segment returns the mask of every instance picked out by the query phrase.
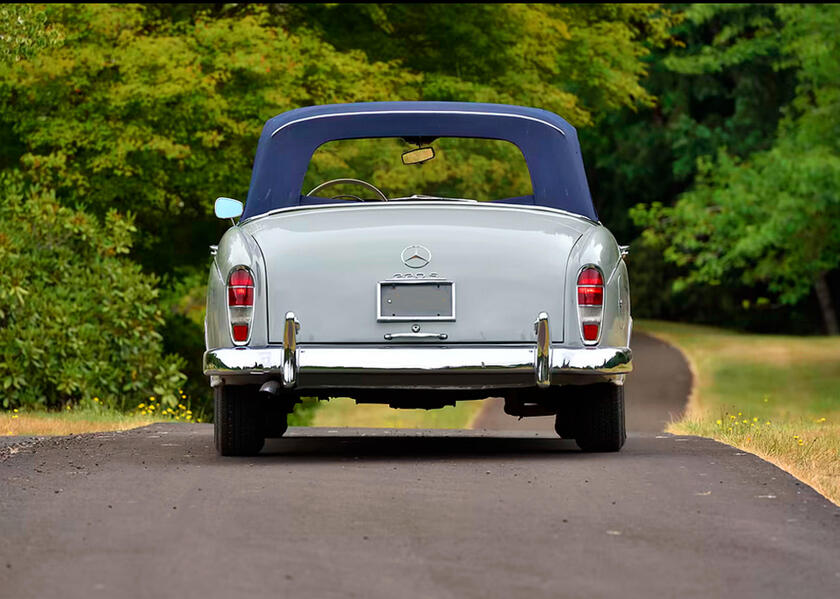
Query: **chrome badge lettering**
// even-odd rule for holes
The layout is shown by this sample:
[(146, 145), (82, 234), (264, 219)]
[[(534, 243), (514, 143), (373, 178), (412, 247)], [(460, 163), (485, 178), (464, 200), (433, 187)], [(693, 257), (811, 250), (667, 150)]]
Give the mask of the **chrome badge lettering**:
[(431, 279), (440, 278), (440, 275), (436, 272), (434, 272), (427, 274), (421, 272), (417, 273), (396, 273), (392, 275), (391, 279), (424, 279), (428, 278)]

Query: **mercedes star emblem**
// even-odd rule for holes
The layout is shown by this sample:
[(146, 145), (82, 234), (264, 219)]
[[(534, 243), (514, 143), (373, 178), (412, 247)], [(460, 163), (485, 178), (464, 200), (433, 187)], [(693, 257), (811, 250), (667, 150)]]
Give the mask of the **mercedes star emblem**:
[(401, 258), (405, 265), (411, 268), (422, 268), (429, 264), (431, 259), (431, 252), (426, 247), (419, 245), (413, 245), (406, 248), (402, 251)]

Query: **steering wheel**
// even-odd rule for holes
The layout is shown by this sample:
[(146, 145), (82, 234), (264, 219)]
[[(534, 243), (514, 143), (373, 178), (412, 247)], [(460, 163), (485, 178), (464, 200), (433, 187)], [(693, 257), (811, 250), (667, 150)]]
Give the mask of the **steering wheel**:
[[(359, 179), (349, 178), (337, 178), (320, 184), (307, 193), (306, 196), (310, 196), (328, 187), (341, 184), (356, 184), (365, 187), (375, 193), (380, 201), (386, 202), (389, 200), (382, 191), (370, 183)], [(351, 197), (357, 199), (362, 199), (355, 196), (351, 196), (347, 194), (343, 194), (329, 199), (337, 199), (347, 197)]]

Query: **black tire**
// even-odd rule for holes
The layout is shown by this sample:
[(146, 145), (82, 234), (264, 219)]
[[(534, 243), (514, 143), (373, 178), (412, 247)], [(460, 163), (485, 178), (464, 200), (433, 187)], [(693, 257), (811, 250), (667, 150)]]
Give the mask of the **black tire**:
[(214, 389), (214, 440), (218, 454), (224, 456), (250, 456), (258, 454), (264, 445), (265, 437), (263, 430), (263, 412), (259, 394), (255, 389), (247, 386), (219, 386)]
[[(576, 400), (576, 410), (573, 427), (575, 431), (574, 437), (579, 448), (587, 452), (618, 452), (626, 441), (624, 387), (607, 383), (602, 383), (579, 388)], [(567, 421), (563, 429), (569, 428)], [(559, 421), (557, 427), (559, 434)]]
[(581, 393), (579, 392), (580, 388), (568, 386), (570, 387), (561, 387), (562, 392), (559, 395), (556, 415), (555, 418), (555, 431), (562, 439), (574, 439), (577, 433), (577, 409), (580, 402)]
[(288, 426), (288, 416), (294, 408), (294, 404), (288, 404), (279, 401), (275, 398), (268, 395), (264, 396), (264, 411), (263, 415), (264, 429), (264, 435), (266, 439), (273, 439), (282, 437), (287, 432)]

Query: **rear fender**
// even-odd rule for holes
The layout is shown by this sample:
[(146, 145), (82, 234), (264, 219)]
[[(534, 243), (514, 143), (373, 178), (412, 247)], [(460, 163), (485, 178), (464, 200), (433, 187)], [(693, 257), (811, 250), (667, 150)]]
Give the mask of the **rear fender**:
[(622, 259), (620, 249), (613, 235), (604, 226), (598, 225), (590, 228), (583, 234), (572, 249), (567, 266), (566, 305), (570, 307), (565, 313), (566, 345), (574, 347), (583, 347), (577, 304), (577, 278), (581, 269), (586, 266), (594, 265), (602, 271), (605, 283), (601, 338), (599, 346), (626, 347), (630, 313), (629, 283), (626, 265)]
[(231, 270), (238, 266), (246, 266), (251, 272), (254, 279), (254, 306), (250, 345), (259, 346), (267, 345), (268, 339), (268, 313), (266, 299), (267, 291), (264, 261), (259, 247), (251, 236), (243, 231), (239, 226), (234, 226), (226, 231), (219, 243), (208, 280), (206, 322), (206, 336), (207, 349), (233, 346), (228, 316), (226, 284)]

